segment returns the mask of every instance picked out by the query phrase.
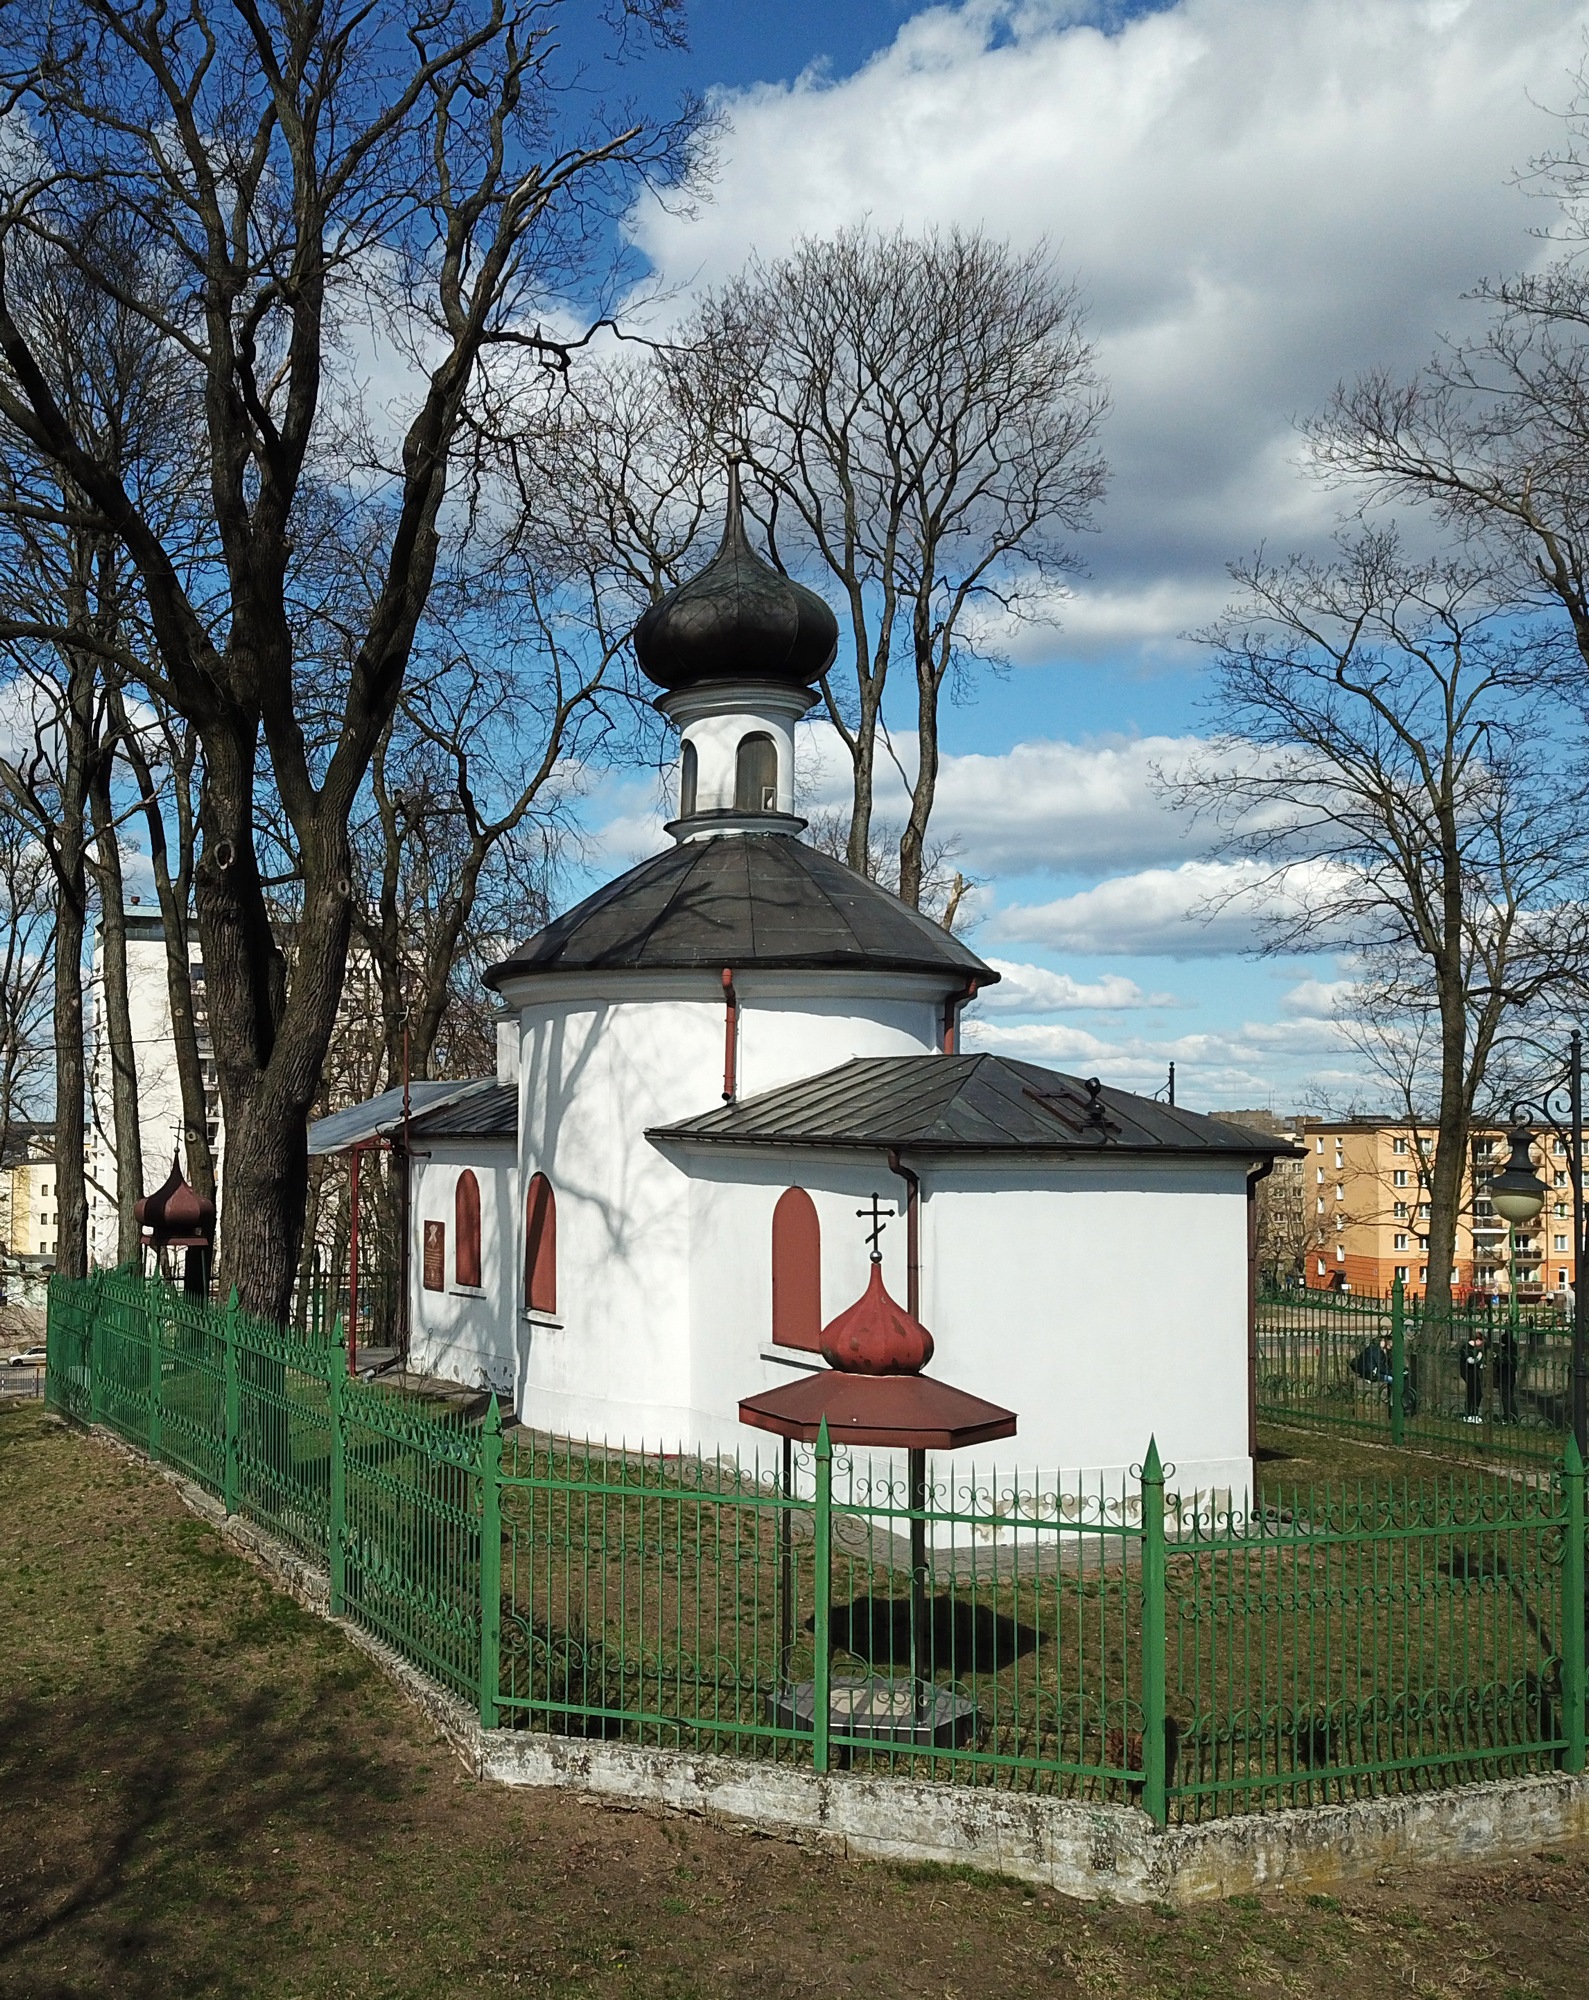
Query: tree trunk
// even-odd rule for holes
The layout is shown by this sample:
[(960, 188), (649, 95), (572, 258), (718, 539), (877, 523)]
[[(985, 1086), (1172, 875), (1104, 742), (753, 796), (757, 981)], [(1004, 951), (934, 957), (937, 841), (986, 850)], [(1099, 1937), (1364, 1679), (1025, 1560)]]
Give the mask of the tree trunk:
[(196, 873), (197, 904), (204, 951), (211, 1031), (227, 1133), (218, 1277), (222, 1294), (235, 1283), (245, 1309), (269, 1321), (286, 1324), (305, 1220), (308, 1186), (307, 1127), (337, 1016), (351, 926), (351, 863), (345, 815), (329, 804), (304, 837), (302, 903), (294, 933), (291, 1012), (287, 1007), (287, 972), (258, 876), (253, 839), (253, 743), (245, 723), (208, 733), (200, 813), (205, 849)]
[(86, 1079), (82, 957), (87, 925), (87, 846), (85, 826), (89, 764), (94, 750), (96, 667), (87, 655), (68, 655), (66, 698), (61, 719), (64, 754), (56, 826), (45, 830), (45, 844), (54, 869), (56, 906), (53, 1011), (55, 1055), (55, 1178), (57, 1201), (56, 1266), (68, 1278), (86, 1277), (89, 1265), (86, 1165)]
[(83, 998), (82, 955), (86, 926), (86, 879), (80, 816), (75, 832), (68, 818), (58, 833), (53, 1014), (55, 1049), (55, 1147), (54, 1170), (57, 1204), (56, 1267), (63, 1276), (80, 1279), (88, 1272), (87, 1199), (85, 1167), (85, 1032)]
[(118, 1264), (136, 1262), (140, 1254), (140, 1234), (134, 1206), (144, 1190), (136, 1054), (130, 1014), (123, 876), (111, 796), (112, 756), (101, 757), (88, 790), (97, 858), (94, 871), (99, 892), (103, 1018), (111, 1076), (113, 1124), (117, 1174)]
[[(1425, 1309), (1434, 1317), (1449, 1317), (1452, 1304), (1452, 1281), (1457, 1223), (1464, 1181), (1471, 1114), (1468, 1090), (1467, 1039), (1468, 1013), (1461, 987), (1461, 965), (1447, 965), (1437, 971), (1441, 1020), (1441, 1069), (1435, 1159), (1427, 1180), (1430, 1208)], [(1460, 941), (1460, 922), (1454, 934)]]
[(920, 908), (926, 834), (933, 806), (940, 760), (938, 712), (942, 675), (935, 670), (930, 630), (926, 626), (931, 607), (918, 599), (915, 621), (914, 639), (918, 700), (918, 763), (907, 822), (899, 847), (899, 895), (911, 908)]

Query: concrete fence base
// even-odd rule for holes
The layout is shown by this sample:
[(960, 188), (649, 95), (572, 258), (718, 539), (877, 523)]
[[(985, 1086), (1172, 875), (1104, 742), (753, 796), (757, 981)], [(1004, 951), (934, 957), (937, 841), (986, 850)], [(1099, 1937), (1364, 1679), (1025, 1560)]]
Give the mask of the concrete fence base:
[[(866, 1858), (972, 1866), (1077, 1898), (1176, 1904), (1279, 1888), (1325, 1890), (1391, 1870), (1504, 1860), (1589, 1841), (1589, 1777), (1552, 1774), (1457, 1787), (1416, 1796), (1225, 1818), (1160, 1831), (1134, 1806), (1024, 1796), (1004, 1791), (841, 1772), (826, 1775), (744, 1759), (481, 1727), (474, 1712), (360, 1627), (340, 1619), (338, 1625), (436, 1725), (474, 1776), (497, 1783), (555, 1788), (611, 1804), (686, 1814)], [(327, 1574), (168, 1468), (154, 1466), (188, 1506), (309, 1610), (328, 1616)], [(106, 1431), (94, 1434), (146, 1467), (151, 1461)]]

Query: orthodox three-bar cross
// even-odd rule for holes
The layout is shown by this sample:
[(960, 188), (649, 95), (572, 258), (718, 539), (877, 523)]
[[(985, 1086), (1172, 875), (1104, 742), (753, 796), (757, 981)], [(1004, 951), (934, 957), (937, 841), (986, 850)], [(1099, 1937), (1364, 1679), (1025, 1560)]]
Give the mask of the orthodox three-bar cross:
[(873, 1261), (880, 1261), (880, 1238), (888, 1219), (892, 1219), (892, 1211), (886, 1212), (882, 1210), (879, 1195), (875, 1191), (871, 1197), (870, 1206), (856, 1211), (859, 1217), (871, 1219), (872, 1227), (867, 1233)]

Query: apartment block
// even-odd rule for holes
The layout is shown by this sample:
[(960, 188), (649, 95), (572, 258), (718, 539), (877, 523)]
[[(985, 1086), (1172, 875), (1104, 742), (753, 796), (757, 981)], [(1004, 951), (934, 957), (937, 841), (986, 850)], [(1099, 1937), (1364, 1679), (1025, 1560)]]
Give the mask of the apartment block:
[[(1383, 1295), (1399, 1277), (1410, 1296), (1421, 1296), (1428, 1278), (1429, 1189), (1437, 1138), (1431, 1129), (1375, 1119), (1303, 1119), (1297, 1124), (1306, 1152), (1303, 1196), (1312, 1235), (1303, 1266), (1307, 1286)], [(1507, 1137), (1499, 1127), (1474, 1132), (1464, 1164), (1453, 1276), (1454, 1290), (1504, 1296), (1511, 1290), (1513, 1266), (1520, 1300), (1567, 1292), (1575, 1283), (1567, 1142), (1548, 1133), (1536, 1137), (1532, 1160), (1547, 1188), (1546, 1204), (1535, 1223), (1518, 1231), (1516, 1242), (1486, 1196), (1490, 1181), (1510, 1157)]]
[(0, 1250), (16, 1258), (51, 1258), (55, 1255), (58, 1219), (53, 1151), (53, 1128), (47, 1125), (21, 1124), (13, 1126), (0, 1167)]

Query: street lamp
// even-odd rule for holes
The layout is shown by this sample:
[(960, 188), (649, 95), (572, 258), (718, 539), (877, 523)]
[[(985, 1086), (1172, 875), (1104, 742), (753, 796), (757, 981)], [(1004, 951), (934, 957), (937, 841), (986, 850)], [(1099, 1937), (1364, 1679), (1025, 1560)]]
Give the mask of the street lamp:
[(1532, 1133), (1528, 1126), (1520, 1124), (1509, 1135), (1511, 1154), (1506, 1166), (1492, 1182), (1489, 1193), (1492, 1204), (1509, 1226), (1510, 1253), (1508, 1318), (1515, 1335), (1518, 1320), (1518, 1229), (1535, 1221), (1545, 1201), (1545, 1185), (1533, 1168), (1531, 1155)]
[[(1495, 1210), (1513, 1227), (1535, 1220), (1544, 1205), (1546, 1189), (1531, 1160), (1532, 1133), (1523, 1115), (1532, 1110), (1553, 1133), (1568, 1144), (1573, 1229), (1572, 1430), (1580, 1452), (1589, 1451), (1589, 1359), (1586, 1355), (1585, 1279), (1586, 1241), (1582, 1163), (1583, 1141), (1583, 1069), (1581, 1032), (1572, 1030), (1565, 1075), (1550, 1083), (1537, 1105), (1514, 1105), (1510, 1159), (1488, 1190)], [(1513, 1299), (1516, 1295), (1514, 1234)], [(1560, 1102), (1564, 1089), (1567, 1103)]]

